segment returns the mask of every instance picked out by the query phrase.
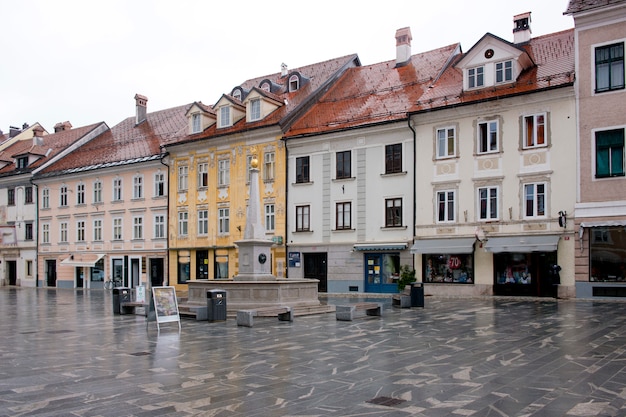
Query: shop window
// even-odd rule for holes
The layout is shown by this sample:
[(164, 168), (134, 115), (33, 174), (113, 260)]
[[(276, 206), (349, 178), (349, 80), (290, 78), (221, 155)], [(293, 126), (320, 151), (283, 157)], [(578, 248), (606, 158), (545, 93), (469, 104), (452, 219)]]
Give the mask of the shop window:
[(90, 268), (90, 278), (92, 282), (103, 282), (104, 280), (104, 259), (100, 259), (96, 262), (94, 267)]
[(474, 282), (473, 271), (474, 271), (473, 258), (473, 254), (429, 254), (423, 256), (423, 272), (424, 282), (441, 283), (449, 283), (470, 284)]
[(623, 225), (616, 227), (597, 227), (591, 229), (590, 238), (590, 281), (613, 282), (626, 282), (626, 259), (623, 257), (626, 252), (626, 229)]
[(228, 250), (216, 250), (215, 255), (215, 264), (214, 271), (215, 279), (229, 279), (229, 273)]
[(178, 283), (182, 284), (185, 283), (190, 280), (190, 264), (189, 257), (187, 257), (181, 261), (181, 257), (179, 257), (178, 268)]

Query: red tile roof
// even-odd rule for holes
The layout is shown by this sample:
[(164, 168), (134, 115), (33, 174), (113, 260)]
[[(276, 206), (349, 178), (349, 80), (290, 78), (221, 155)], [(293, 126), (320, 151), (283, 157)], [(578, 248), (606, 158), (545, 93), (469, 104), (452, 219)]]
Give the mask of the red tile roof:
[(186, 135), (187, 125), (186, 111), (191, 104), (181, 106), (159, 111), (148, 113), (145, 121), (135, 126), (135, 117), (129, 117), (110, 129), (79, 148), (67, 156), (43, 170), (42, 174), (87, 170), (110, 166), (123, 165), (161, 158), (161, 147), (174, 142)]
[(440, 75), (443, 69), (460, 47), (457, 43), (441, 48), (412, 56), (408, 64), (398, 67), (394, 60), (367, 66), (352, 68), (345, 72), (341, 79), (320, 99), (318, 103), (290, 128), (286, 135), (288, 137), (347, 129), (360, 126), (407, 119), (407, 113), (413, 109), (415, 104), (428, 88)]
[(38, 160), (32, 163), (25, 169), (16, 169), (15, 164), (11, 164), (0, 169), (0, 175), (12, 175), (26, 172), (30, 172), (46, 163), (70, 146), (100, 126), (105, 124), (102, 122), (99, 123), (46, 135), (39, 138), (41, 144), (35, 145), (32, 139), (19, 141), (13, 144), (0, 152), (0, 159), (5, 160), (13, 160), (17, 156), (32, 154), (42, 156)]

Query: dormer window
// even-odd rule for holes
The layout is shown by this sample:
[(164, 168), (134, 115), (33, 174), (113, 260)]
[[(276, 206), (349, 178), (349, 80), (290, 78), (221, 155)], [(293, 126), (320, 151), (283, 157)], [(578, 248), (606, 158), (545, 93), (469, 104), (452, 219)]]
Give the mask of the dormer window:
[(219, 127), (222, 128), (231, 126), (231, 121), (230, 108), (229, 106), (225, 106), (220, 108), (220, 110)]
[(249, 107), (250, 114), (250, 119), (251, 121), (255, 121), (261, 119), (261, 100), (259, 99), (252, 99), (249, 104), (250, 108)]
[(503, 62), (496, 63), (496, 83), (512, 82), (513, 78), (512, 61), (508, 60)]
[(289, 92), (297, 91), (299, 88), (300, 80), (298, 76), (298, 75), (293, 74), (295, 75), (293, 75), (289, 77), (289, 85), (288, 83), (289, 88)]
[(196, 114), (192, 114), (192, 132), (190, 133), (197, 133), (201, 132), (202, 128), (202, 122), (201, 124), (202, 117), (200, 113), (194, 113)]
[(22, 157), (20, 157), (16, 159), (16, 164), (18, 169), (23, 169), (27, 167), (28, 165), (28, 157), (26, 156)]
[(477, 67), (468, 69), (468, 88), (475, 88), (484, 86), (484, 66)]
[(268, 81), (264, 81), (260, 86), (260, 89), (264, 91), (269, 92), (271, 91), (271, 86), (269, 82)]
[(237, 89), (235, 90), (234, 90), (232, 94), (233, 98), (234, 98), (240, 101), (242, 100), (242, 95), (241, 90)]

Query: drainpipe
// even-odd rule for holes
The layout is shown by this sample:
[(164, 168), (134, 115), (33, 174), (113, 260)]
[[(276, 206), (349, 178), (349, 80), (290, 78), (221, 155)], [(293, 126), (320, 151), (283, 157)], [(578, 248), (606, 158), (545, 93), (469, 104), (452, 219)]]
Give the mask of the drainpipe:
[(289, 215), (288, 192), (289, 188), (288, 183), (289, 177), (288, 160), (288, 150), (287, 141), (284, 137), (279, 140), (284, 141), (285, 155), (285, 213), (286, 211), (285, 220), (284, 239), (285, 245), (286, 257), (285, 274), (285, 278), (288, 279), (289, 277), (289, 254), (288, 247), (289, 249), (288, 234), (288, 221)]
[[(163, 160), (170, 154), (167, 152), (163, 152), (163, 147), (161, 147), (161, 154), (160, 163), (167, 168), (167, 190), (166, 188), (167, 197), (166, 220), (167, 218), (166, 237), (166, 262), (165, 262), (167, 274), (167, 283), (164, 279), (163, 285), (170, 285), (169, 273), (170, 269), (169, 264), (169, 257), (170, 253), (169, 242), (169, 219), (170, 221), (169, 212), (169, 206), (170, 198), (169, 194), (170, 188), (170, 166)], [(151, 288), (151, 275), (149, 278)]]
[[(412, 230), (412, 241), (414, 244), (415, 236), (416, 214), (417, 205), (416, 196), (416, 163), (417, 151), (416, 132), (412, 125), (411, 121), (411, 117), (409, 113), (408, 117), (407, 122), (409, 128), (412, 132), (413, 136), (413, 173), (413, 188), (412, 186), (413, 201)], [(415, 256), (416, 255), (412, 254), (412, 258), (413, 270), (415, 270)]]
[(36, 251), (36, 263), (35, 267), (37, 271), (35, 277), (36, 281), (35, 282), (35, 287), (39, 287), (39, 277), (40, 273), (39, 264), (39, 249), (40, 245), (39, 238), (39, 210), (38, 193), (38, 189), (37, 185), (33, 181), (32, 175), (29, 179), (29, 181), (33, 187), (33, 198), (35, 199), (34, 203), (36, 204), (35, 230), (34, 232), (36, 236), (35, 240), (37, 248)]

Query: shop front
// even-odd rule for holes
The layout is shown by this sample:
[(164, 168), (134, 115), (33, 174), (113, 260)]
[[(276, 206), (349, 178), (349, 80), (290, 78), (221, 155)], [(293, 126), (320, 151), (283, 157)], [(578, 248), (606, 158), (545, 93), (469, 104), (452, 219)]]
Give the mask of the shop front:
[(557, 248), (560, 236), (556, 235), (525, 236), (501, 237), (495, 237), (488, 240), (485, 246), (485, 251), (493, 253), (494, 277), (493, 291), (495, 295), (526, 296), (556, 297), (560, 279), (559, 272), (560, 268), (557, 263)]
[(582, 245), (583, 238), (588, 239), (589, 255), (589, 274), (588, 283), (582, 282), (577, 284), (577, 296), (585, 298), (592, 297), (626, 297), (626, 220), (605, 220), (607, 221), (587, 222), (580, 223), (579, 236)]
[[(378, 245), (354, 244), (354, 250), (364, 252), (364, 288), (366, 293), (394, 293), (398, 292), (398, 283), (400, 276), (401, 264), (403, 263), (402, 254), (406, 249), (408, 245), (405, 243), (399, 243), (395, 244), (386, 244)], [(404, 264), (408, 263), (405, 259)]]
[(410, 252), (422, 255), (422, 282), (426, 283), (469, 284), (473, 284), (475, 279), (474, 272), (474, 245), (476, 238), (466, 238), (424, 239), (416, 240)]

